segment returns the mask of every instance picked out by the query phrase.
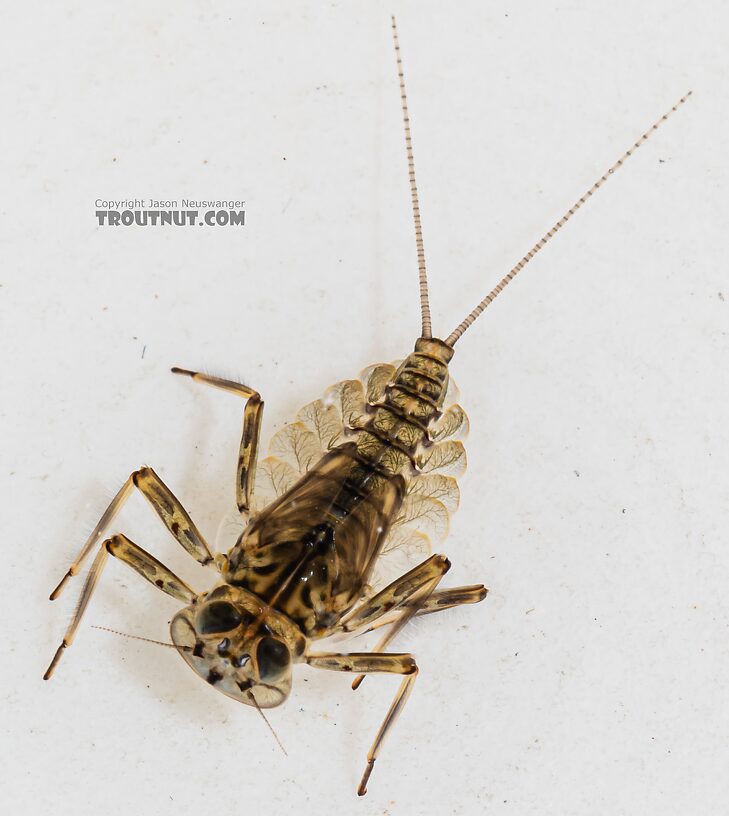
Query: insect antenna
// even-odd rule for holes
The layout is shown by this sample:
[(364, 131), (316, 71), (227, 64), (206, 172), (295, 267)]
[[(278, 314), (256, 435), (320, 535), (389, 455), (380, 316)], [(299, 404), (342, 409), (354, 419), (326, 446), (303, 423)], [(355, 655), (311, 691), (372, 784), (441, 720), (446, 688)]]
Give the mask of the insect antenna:
[(467, 329), (506, 286), (518, 273), (594, 193), (659, 127), (674, 112), (689, 98), (692, 92), (690, 91), (645, 132), (640, 137), (575, 203), (553, 226), (499, 282), (446, 339), (445, 343), (452, 347)]
[[(145, 637), (122, 632), (108, 627), (98, 626), (94, 625), (92, 628), (116, 634), (125, 637), (185, 651), (193, 651), (192, 647), (184, 646), (178, 646), (174, 644)], [(261, 709), (252, 693), (249, 690), (247, 695), (273, 735), (277, 743), (285, 755), (289, 756), (272, 726)]]
[(400, 52), (400, 48), (395, 16), (392, 15), (392, 30), (399, 82), (409, 179), (410, 185), (418, 264), (421, 314), (421, 338), (432, 338), (432, 332), (428, 286), (418, 193), (415, 174), (414, 160), (403, 68)]
[(139, 640), (180, 650), (183, 651), (192, 651), (192, 647), (182, 646), (178, 646), (172, 643), (160, 641), (149, 638), (126, 633), (106, 627), (93, 625), (92, 628), (113, 633), (125, 637)]
[(276, 741), (286, 757), (288, 755), (284, 747), (272, 726), (259, 706), (254, 696), (249, 690), (247, 693), (249, 698), (263, 719), (269, 729), (273, 735)]

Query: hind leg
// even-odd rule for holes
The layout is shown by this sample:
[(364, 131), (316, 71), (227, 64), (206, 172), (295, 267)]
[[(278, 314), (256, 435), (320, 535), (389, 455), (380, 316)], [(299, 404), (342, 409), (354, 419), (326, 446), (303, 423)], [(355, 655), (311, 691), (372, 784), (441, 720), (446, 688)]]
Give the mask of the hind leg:
[(367, 784), (385, 739), (409, 697), (418, 673), (418, 668), (415, 660), (411, 654), (363, 653), (350, 654), (318, 654), (308, 655), (304, 658), (307, 664), (316, 668), (347, 672), (390, 673), (404, 675), (396, 694), (371, 746), (367, 756), (367, 764), (357, 791), (361, 797), (367, 793)]
[[(474, 603), (483, 600), (487, 590), (481, 585), (462, 587), (435, 592), (437, 585), (450, 567), (448, 559), (440, 555), (434, 555), (397, 579), (348, 616), (339, 626), (340, 631), (363, 633), (386, 625), (391, 627), (375, 646), (373, 651), (381, 652), (415, 615), (428, 614), (465, 603)], [(352, 688), (357, 690), (365, 675), (360, 675), (353, 680)]]
[[(489, 592), (483, 584), (479, 584), (434, 591), (419, 607), (416, 613), (418, 617), (457, 607), (461, 605), (477, 603), (483, 600)], [(381, 627), (393, 624), (395, 616), (387, 616), (373, 622), (363, 633), (369, 632)]]

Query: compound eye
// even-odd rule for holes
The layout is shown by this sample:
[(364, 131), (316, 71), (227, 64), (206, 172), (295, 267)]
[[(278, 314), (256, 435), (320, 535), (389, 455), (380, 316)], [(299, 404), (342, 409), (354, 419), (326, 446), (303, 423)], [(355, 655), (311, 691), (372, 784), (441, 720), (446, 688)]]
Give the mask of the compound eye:
[(263, 682), (271, 682), (281, 675), (289, 666), (291, 659), (289, 650), (285, 644), (275, 638), (269, 637), (264, 637), (259, 642), (256, 653), (256, 659), (258, 666), (259, 676)]
[(197, 630), (202, 634), (209, 634), (222, 633), (231, 631), (239, 626), (243, 619), (241, 614), (234, 605), (226, 601), (213, 601), (205, 606), (201, 611), (197, 619)]

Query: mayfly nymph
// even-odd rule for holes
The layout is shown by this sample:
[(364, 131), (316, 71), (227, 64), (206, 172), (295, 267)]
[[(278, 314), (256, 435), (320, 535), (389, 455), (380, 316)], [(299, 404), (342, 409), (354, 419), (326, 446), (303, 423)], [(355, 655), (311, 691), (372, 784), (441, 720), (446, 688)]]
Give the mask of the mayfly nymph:
[[(55, 599), (96, 546), (97, 551), (81, 593), (78, 608), (44, 676), (47, 680), (73, 639), (110, 554), (184, 605), (171, 621), (171, 641), (191, 668), (215, 689), (260, 711), (280, 705), (289, 697), (295, 664), (355, 674), (355, 689), (367, 673), (393, 673), (403, 678), (371, 748), (357, 793), (363, 795), (386, 736), (411, 693), (419, 669), (412, 654), (387, 652), (386, 647), (413, 617), (481, 601), (487, 593), (482, 583), (441, 590), (439, 586), (451, 563), (444, 555), (430, 554), (432, 545), (442, 540), (459, 499), (458, 478), (466, 467), (462, 436), (469, 425), (464, 411), (452, 398), (449, 369), (456, 342), (498, 294), (623, 162), (688, 98), (688, 94), (636, 141), (516, 264), (444, 341), (433, 336), (407, 101), (395, 19), (392, 23), (401, 98), (419, 272), (421, 332), (412, 352), (397, 364), (380, 363), (333, 387), (325, 398), (309, 403), (272, 439), (270, 455), (259, 463), (259, 440), (264, 404), (258, 392), (239, 383), (179, 368), (172, 372), (227, 391), (246, 401), (236, 475), (236, 506), (246, 526), (228, 553), (214, 553), (182, 505), (151, 467), (143, 467), (128, 476), (50, 598)], [(150, 554), (121, 533), (102, 538), (126, 498), (136, 488), (146, 498), (172, 536), (194, 559), (218, 573), (212, 589), (196, 592)], [(351, 636), (386, 626), (373, 652), (316, 651), (315, 643), (334, 636)], [(386, 584), (377, 575), (387, 561), (401, 564), (400, 575)]]

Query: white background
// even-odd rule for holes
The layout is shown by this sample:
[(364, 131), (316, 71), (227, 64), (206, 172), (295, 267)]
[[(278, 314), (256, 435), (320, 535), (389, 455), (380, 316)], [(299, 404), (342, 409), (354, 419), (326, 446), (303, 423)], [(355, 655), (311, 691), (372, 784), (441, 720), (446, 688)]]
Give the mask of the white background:
[[(145, 2), (119, 4), (33, 3), (6, 5), (2, 26), (1, 206), (3, 622), (1, 797), (11, 812), (69, 814), (319, 813), (724, 814), (727, 800), (729, 636), (728, 441), (727, 104), (727, 6), (718, 2), (472, 2), (264, 3)], [(49, 684), (40, 679), (72, 613), (80, 579), (53, 605), (45, 599), (127, 473), (145, 462), (156, 467), (212, 541), (230, 508), (242, 404), (167, 373), (172, 364), (232, 375), (259, 389), (266, 399), (265, 438), (338, 379), (409, 353), (418, 331), (415, 255), (389, 14), (397, 13), (408, 84), (436, 333), (445, 334), (653, 120), (690, 88), (695, 94), (539, 255), (459, 343), (452, 368), (472, 423), (461, 505), (444, 548), (454, 563), (448, 584), (484, 581), (492, 590), (485, 603), (412, 626), (396, 643), (415, 652), (423, 671), (362, 801), (354, 793), (368, 746), (397, 686), (394, 678), (373, 677), (354, 695), (346, 677), (301, 668), (289, 703), (269, 715), (289, 755), (282, 754), (255, 712), (217, 694), (194, 676), (173, 651), (93, 630), (92, 623), (164, 640), (176, 603), (111, 562), (75, 643)], [(98, 198), (245, 198), (246, 228), (98, 228), (93, 213)], [(115, 524), (202, 590), (211, 576), (186, 558), (137, 496)]]

